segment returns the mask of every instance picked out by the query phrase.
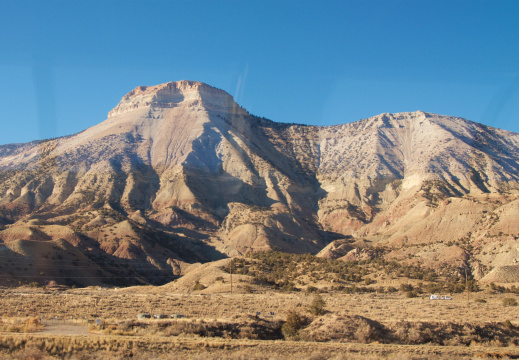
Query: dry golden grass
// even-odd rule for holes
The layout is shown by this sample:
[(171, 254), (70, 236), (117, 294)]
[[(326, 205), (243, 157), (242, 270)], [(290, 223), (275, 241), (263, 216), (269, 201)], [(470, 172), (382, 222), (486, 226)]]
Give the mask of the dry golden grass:
[[(262, 316), (275, 312), (273, 319), (284, 319), (287, 312), (293, 308), (307, 308), (313, 300), (313, 294), (272, 292), (249, 294), (182, 294), (164, 291), (160, 292), (149, 292), (150, 287), (125, 289), (110, 289), (100, 290), (96, 288), (74, 289), (57, 292), (46, 291), (40, 288), (24, 288), (0, 289), (0, 297), (2, 304), (0, 311), (1, 318), (26, 317), (40, 317), (44, 319), (65, 318), (83, 319), (85, 315), (89, 319), (97, 318), (122, 320), (135, 319), (138, 313), (161, 314), (182, 314), (189, 318), (218, 319), (233, 319), (237, 316), (246, 315), (254, 315), (261, 311)], [(380, 322), (395, 321), (455, 321), (475, 323), (502, 321), (509, 320), (513, 322), (517, 317), (517, 307), (503, 306), (502, 299), (508, 297), (519, 298), (512, 294), (491, 294), (484, 292), (472, 293), (468, 304), (465, 294), (454, 295), (452, 301), (432, 301), (425, 297), (407, 299), (403, 293), (385, 294), (354, 294), (334, 293), (321, 295), (326, 303), (326, 308), (331, 311), (363, 316)], [(475, 302), (484, 298), (486, 303)]]
[(392, 345), (374, 343), (370, 344), (340, 343), (321, 343), (298, 341), (268, 341), (215, 339), (165, 338), (107, 336), (74, 337), (70, 336), (47, 336), (41, 335), (0, 335), (0, 343), (3, 349), (0, 353), (1, 359), (75, 359), (79, 360), (94, 359), (188, 359), (332, 359), (426, 359), (433, 357), (455, 359), (464, 359), (515, 358), (518, 350), (509, 348), (489, 347), (485, 348), (475, 347)]
[(13, 318), (0, 319), (0, 332), (12, 332), (16, 333), (21, 332), (25, 333), (34, 332), (43, 329), (43, 326), (41, 322), (39, 317), (20, 318), (12, 317)]
[[(474, 327), (497, 326), (502, 339), (503, 324), (509, 321), (513, 329), (517, 329), (517, 307), (503, 306), (502, 299), (511, 294), (492, 294), (481, 292), (473, 294), (469, 304), (464, 294), (455, 295), (453, 301), (433, 301), (423, 298), (406, 298), (403, 293), (383, 294), (346, 294), (342, 293), (322, 294), (327, 312), (323, 317), (313, 317), (308, 310), (314, 294), (269, 292), (252, 294), (182, 294), (143, 287), (127, 289), (107, 289), (87, 288), (53, 292), (37, 288), (0, 289), (2, 324), (27, 324), (29, 318), (37, 319), (41, 317), (46, 324), (58, 324), (63, 321), (49, 319), (68, 319), (67, 323), (91, 328), (90, 335), (50, 335), (38, 331), (28, 334), (20, 327), (17, 333), (3, 333), (0, 337), (1, 358), (22, 359), (35, 355), (34, 359), (67, 357), (73, 359), (127, 358), (131, 355), (135, 359), (167, 358), (173, 356), (180, 358), (253, 358), (257, 359), (276, 358), (312, 359), (331, 358), (395, 358), (422, 359), (437, 354), (451, 358), (489, 357), (496, 353), (505, 356), (519, 356), (519, 347), (512, 343), (518, 339), (469, 341), (470, 346), (401, 345), (421, 340), (422, 331), (438, 330), (455, 332), (456, 325), (461, 335), (446, 340), (445, 344), (463, 344), (459, 337)], [(261, 312), (260, 318), (268, 325), (285, 320), (289, 310), (295, 310), (308, 317), (312, 323), (299, 339), (312, 341), (254, 340), (259, 328), (264, 329), (256, 317), (256, 312)], [(400, 344), (377, 344), (371, 333), (372, 329), (353, 329), (352, 336), (343, 338), (339, 329), (351, 323), (345, 320), (362, 317), (381, 325), (399, 335)], [(185, 315), (186, 319), (148, 320), (136, 321), (139, 313)], [(93, 322), (96, 317), (102, 319), (102, 327)], [(475, 302), (475, 298), (485, 298), (486, 303)], [(2, 331), (10, 331), (3, 325)]]

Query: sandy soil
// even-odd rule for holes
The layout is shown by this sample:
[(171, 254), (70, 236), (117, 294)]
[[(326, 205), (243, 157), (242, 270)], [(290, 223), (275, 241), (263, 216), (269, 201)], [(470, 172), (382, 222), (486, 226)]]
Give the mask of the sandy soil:
[(54, 325), (46, 325), (42, 333), (48, 335), (92, 335), (89, 331), (87, 326), (72, 324), (58, 324)]

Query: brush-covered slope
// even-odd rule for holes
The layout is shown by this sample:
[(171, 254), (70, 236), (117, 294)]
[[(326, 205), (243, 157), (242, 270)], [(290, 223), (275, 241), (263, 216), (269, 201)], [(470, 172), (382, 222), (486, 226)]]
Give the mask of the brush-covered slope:
[[(147, 87), (141, 86), (128, 93), (109, 114), (107, 120), (78, 134), (56, 139), (0, 146), (0, 248), (4, 257), (15, 260), (1, 270), (5, 278), (21, 275), (43, 281), (50, 277), (85, 284), (82, 277), (29, 271), (15, 272), (23, 257), (25, 264), (38, 261), (38, 253), (25, 254), (26, 243), (44, 245), (59, 241), (85, 256), (103, 271), (113, 271), (112, 282), (133, 282), (132, 274), (118, 275), (117, 267), (133, 266), (141, 275), (135, 282), (164, 282), (181, 273), (186, 263), (209, 261), (253, 251), (275, 249), (290, 252), (317, 252), (333, 240), (342, 238), (347, 247), (378, 245), (388, 249), (386, 256), (427, 264), (458, 263), (484, 274), (492, 267), (511, 265), (517, 254), (517, 192), (519, 176), (519, 135), (457, 118), (419, 112), (382, 115), (345, 125), (321, 127), (277, 123), (250, 115), (225, 92), (199, 82), (181, 81)], [(106, 282), (106, 275), (87, 275), (93, 281)], [(59, 265), (58, 254), (48, 254)]]
[[(438, 268), (446, 264), (469, 268), (475, 277), (480, 277), (492, 268), (512, 264), (519, 259), (519, 232), (517, 192), (519, 175), (519, 135), (458, 118), (415, 112), (417, 113), (385, 114), (350, 124), (326, 128), (321, 131), (321, 162), (318, 179), (326, 194), (319, 202), (319, 219), (326, 229), (353, 237), (345, 244), (352, 244), (384, 246), (389, 250), (386, 257)], [(354, 259), (361, 253), (354, 248), (346, 259)], [(338, 245), (332, 243), (330, 250), (321, 253), (330, 255)]]

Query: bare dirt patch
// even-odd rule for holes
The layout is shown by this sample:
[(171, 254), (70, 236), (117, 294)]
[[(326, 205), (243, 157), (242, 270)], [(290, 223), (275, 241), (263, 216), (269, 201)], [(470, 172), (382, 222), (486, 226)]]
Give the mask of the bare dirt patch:
[(91, 335), (87, 326), (82, 325), (70, 324), (58, 324), (54, 325), (46, 325), (41, 333), (48, 335)]

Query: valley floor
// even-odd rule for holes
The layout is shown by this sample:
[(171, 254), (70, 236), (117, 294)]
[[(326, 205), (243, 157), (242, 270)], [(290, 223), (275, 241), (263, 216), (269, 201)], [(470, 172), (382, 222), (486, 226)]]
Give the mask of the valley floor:
[[(56, 358), (79, 359), (117, 359), (188, 358), (207, 359), (211, 358), (250, 359), (363, 359), (388, 358), (392, 359), (453, 358), (519, 358), (519, 312), (517, 306), (506, 306), (502, 300), (516, 295), (481, 292), (471, 294), (468, 303), (466, 294), (453, 295), (453, 300), (430, 300), (426, 297), (406, 299), (405, 294), (355, 294), (333, 293), (320, 295), (324, 301), (325, 314), (312, 316), (309, 310), (315, 294), (270, 292), (247, 294), (194, 294), (169, 292), (160, 287), (138, 287), (123, 289), (86, 288), (60, 291), (21, 287), (0, 289), (0, 358), (5, 359), (52, 359)], [(303, 319), (300, 331), (288, 336), (284, 324), (294, 312)], [(166, 315), (168, 319), (149, 319), (137, 320), (137, 314)], [(173, 314), (181, 314), (182, 318), (169, 318)]]

